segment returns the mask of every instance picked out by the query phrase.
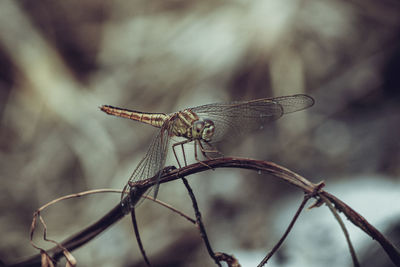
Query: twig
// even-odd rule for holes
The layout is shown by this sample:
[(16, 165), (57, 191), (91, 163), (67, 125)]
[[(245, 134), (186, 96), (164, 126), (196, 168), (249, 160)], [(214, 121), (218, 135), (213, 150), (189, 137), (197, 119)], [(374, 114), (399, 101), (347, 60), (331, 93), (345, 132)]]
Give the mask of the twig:
[(53, 200), (47, 203), (41, 207), (37, 210), (38, 212), (42, 211), (52, 205), (53, 205), (58, 202), (63, 200), (75, 198), (93, 194), (100, 193), (113, 192), (117, 193), (121, 193), (121, 190), (113, 189), (97, 189), (93, 190), (90, 190), (78, 193), (70, 194)]
[(364, 218), (350, 207), (346, 204), (328, 192), (324, 191), (320, 193), (320, 196), (324, 196), (332, 202), (337, 210), (344, 213), (347, 218), (356, 226), (362, 230), (368, 235), (378, 242), (385, 251), (392, 261), (396, 266), (400, 266), (400, 250), (395, 246), (381, 233)]
[(92, 194), (110, 192), (114, 192), (121, 193), (121, 190), (109, 189), (98, 189), (94, 190), (90, 190), (78, 193), (72, 194), (67, 195), (53, 200), (49, 202), (42, 206), (34, 212), (33, 217), (33, 218), (30, 230), (30, 241), (33, 247), (40, 249), (33, 241), (33, 238), (34, 232), (36, 228), (37, 218), (39, 218), (39, 219), (42, 224), (44, 228), (44, 235), (43, 233), (44, 240), (51, 242), (61, 247), (62, 247), (59, 243), (46, 237), (47, 229), (46, 225), (43, 219), (40, 214), (43, 210), (60, 201), (75, 198), (84, 196)]
[(300, 205), (290, 223), (288, 227), (283, 235), (277, 243), (264, 259), (261, 262), (258, 266), (259, 267), (264, 266), (267, 262), (272, 256), (280, 247), (283, 242), (286, 238), (289, 233), (293, 227), (305, 205), (310, 198), (310, 195), (305, 195)]
[(140, 234), (138, 228), (135, 212), (135, 209), (132, 209), (131, 212), (131, 217), (133, 225), (136, 238), (139, 248), (144, 259), (147, 265), (148, 266), (150, 267), (151, 265), (149, 260), (146, 255), (146, 253), (144, 249), (143, 245), (141, 241)]
[(178, 214), (186, 219), (190, 222), (194, 224), (196, 224), (196, 220), (192, 218), (184, 213), (178, 210), (172, 206), (164, 202), (159, 200), (160, 199), (154, 199), (153, 197), (146, 195), (147, 196), (142, 196), (145, 198), (155, 202), (169, 209)]
[(196, 220), (196, 222), (199, 228), (201, 238), (202, 238), (206, 246), (208, 253), (218, 266), (222, 266), (221, 265), (214, 252), (211, 247), (211, 245), (208, 239), (205, 228), (202, 222), (201, 218), (201, 214), (198, 208), (197, 202), (193, 192), (186, 178), (182, 176), (182, 180), (187, 190), (192, 201), (193, 208), (195, 212)]
[(331, 202), (331, 201), (324, 196), (321, 196), (322, 199), (329, 208), (332, 213), (339, 224), (344, 234), (349, 248), (350, 254), (351, 255), (354, 267), (359, 267), (360, 265), (358, 260), (348, 232), (342, 220)]
[[(204, 161), (208, 166), (214, 168), (239, 168), (265, 172), (286, 182), (297, 187), (308, 194), (313, 193), (316, 185), (297, 174), (283, 167), (271, 162), (248, 159), (236, 158), (220, 158), (216, 159)], [(374, 227), (359, 214), (339, 199), (325, 191), (318, 192), (319, 197), (324, 196), (332, 202), (338, 211), (343, 212), (350, 221), (379, 243), (396, 266), (400, 266), (400, 253), (398, 249)], [(122, 218), (125, 214), (119, 204), (102, 218), (92, 225), (61, 243), (64, 247), (71, 251), (83, 245), (88, 242), (100, 233)], [(199, 163), (195, 163), (186, 167), (166, 173), (160, 178), (160, 183), (166, 183), (180, 178), (181, 177), (211, 169)], [(26, 266), (29, 264), (32, 266), (40, 266), (41, 258), (39, 254), (27, 260), (11, 266)], [(139, 182), (137, 186), (141, 186), (141, 195), (152, 186), (156, 183), (156, 179), (151, 178)], [(58, 247), (54, 247), (46, 252), (57, 261), (63, 254)], [(139, 201), (135, 197), (132, 202)]]
[(43, 210), (58, 202), (65, 200), (84, 196), (98, 193), (113, 192), (121, 193), (121, 190), (109, 189), (99, 189), (95, 190), (90, 190), (78, 193), (72, 194), (67, 195), (53, 200), (49, 202), (42, 206), (34, 212), (31, 226), (30, 231), (30, 242), (33, 247), (39, 250), (42, 258), (42, 263), (44, 259), (47, 263), (47, 264), (51, 265), (56, 262), (49, 254), (33, 242), (33, 238), (37, 223), (38, 217), (43, 227), (43, 240), (50, 242), (54, 244), (61, 250), (69, 265), (70, 266), (76, 266), (76, 260), (63, 245), (54, 240), (47, 238), (47, 227), (45, 222), (43, 218), (40, 214)]
[[(61, 246), (71, 252), (72, 251), (87, 243), (105, 230), (113, 224), (118, 221), (125, 216), (124, 211), (119, 202), (115, 207), (99, 220), (83, 230), (73, 235), (60, 243)], [(41, 256), (40, 254), (19, 263), (14, 264), (9, 266), (41, 266)], [(53, 260), (58, 261), (64, 254), (64, 250), (60, 246), (56, 246), (51, 249), (47, 250), (46, 253), (51, 256)], [(146, 192), (147, 188), (139, 188), (137, 195), (132, 200), (132, 202), (138, 202), (141, 196)]]

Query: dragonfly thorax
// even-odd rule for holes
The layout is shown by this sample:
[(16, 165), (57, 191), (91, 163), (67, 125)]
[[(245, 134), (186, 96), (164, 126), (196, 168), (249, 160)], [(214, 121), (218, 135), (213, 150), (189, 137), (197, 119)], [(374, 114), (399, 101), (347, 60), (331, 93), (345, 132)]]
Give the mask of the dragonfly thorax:
[(214, 134), (215, 128), (214, 123), (212, 120), (206, 119), (199, 119), (193, 123), (191, 130), (192, 132), (192, 138), (195, 139), (201, 139), (207, 141), (211, 141), (212, 138)]

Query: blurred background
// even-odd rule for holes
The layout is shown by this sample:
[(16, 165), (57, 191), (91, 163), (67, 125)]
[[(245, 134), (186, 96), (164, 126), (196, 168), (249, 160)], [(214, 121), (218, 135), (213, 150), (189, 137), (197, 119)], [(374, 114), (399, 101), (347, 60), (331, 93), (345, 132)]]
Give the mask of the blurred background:
[[(400, 2), (395, 0), (376, 1), (340, 0), (166, 1), (105, 1), (1, 0), (0, 5), (0, 226), (2, 237), (0, 259), (8, 264), (38, 253), (29, 244), (29, 228), (34, 210), (51, 200), (67, 194), (98, 188), (122, 189), (137, 164), (144, 155), (157, 128), (107, 115), (97, 108), (104, 104), (151, 112), (172, 112), (188, 107), (215, 102), (241, 100), (304, 93), (312, 96), (317, 103), (310, 109), (285, 116), (262, 131), (222, 143), (219, 149), (226, 155), (273, 161), (302, 175), (315, 183), (325, 179), (328, 191), (334, 193), (360, 213), (393, 241), (399, 243), (400, 193)], [(265, 174), (235, 169), (217, 169), (188, 177), (196, 195), (213, 250), (234, 254), (244, 266), (255, 266), (280, 237), (303, 197), (302, 192)], [(179, 216), (149, 201), (145, 201), (136, 209), (143, 242), (151, 262), (156, 266), (215, 266), (209, 258), (196, 228)], [(351, 263), (343, 235), (325, 206), (302, 214), (284, 246), (272, 260), (271, 266), (345, 266)], [(97, 238), (73, 253), (80, 266), (143, 266), (129, 217), (124, 219)], [(62, 202), (43, 213), (48, 226), (49, 237), (60, 241), (98, 219), (119, 202), (119, 194), (103, 194)], [(356, 249), (365, 266), (392, 266), (378, 245), (359, 230), (350, 226)], [(194, 215), (183, 183), (176, 181), (161, 186), (158, 198), (189, 214)], [(38, 233), (35, 239), (45, 248), (52, 247), (41, 241)], [(170, 156), (167, 163), (177, 165)]]

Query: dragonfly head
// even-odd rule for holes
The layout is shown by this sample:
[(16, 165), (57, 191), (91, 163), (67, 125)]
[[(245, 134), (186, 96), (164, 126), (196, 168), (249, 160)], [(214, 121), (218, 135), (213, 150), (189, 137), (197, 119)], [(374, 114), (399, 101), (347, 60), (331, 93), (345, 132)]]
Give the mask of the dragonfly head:
[(211, 141), (212, 138), (214, 134), (215, 128), (214, 123), (212, 120), (206, 119), (199, 119), (193, 123), (192, 133), (192, 137), (195, 139), (202, 139), (206, 141)]

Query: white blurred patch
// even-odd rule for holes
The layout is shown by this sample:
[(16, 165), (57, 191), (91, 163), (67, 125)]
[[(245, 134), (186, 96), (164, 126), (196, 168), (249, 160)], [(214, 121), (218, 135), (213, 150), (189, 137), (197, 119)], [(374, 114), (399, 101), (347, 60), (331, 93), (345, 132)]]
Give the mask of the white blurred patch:
[[(329, 210), (325, 205), (302, 213), (285, 243), (282, 252), (286, 261), (282, 262), (283, 266), (294, 266), (298, 267), (305, 266), (309, 267), (316, 266), (351, 266), (351, 260), (346, 241), (340, 227)], [(339, 182), (333, 185), (328, 185), (325, 189), (346, 203), (373, 225), (382, 232), (389, 227), (391, 223), (400, 219), (400, 206), (392, 203), (400, 203), (400, 183), (391, 181), (386, 177), (374, 175), (376, 176), (368, 176), (350, 177)], [(283, 204), (276, 209), (278, 213), (275, 222), (275, 238), (277, 241), (285, 230), (301, 201), (301, 199), (292, 199)], [(362, 231), (351, 223), (342, 214), (342, 218), (349, 232), (351, 240), (356, 251), (356, 253), (368, 246), (374, 241)], [(358, 257), (362, 256), (358, 253)]]

